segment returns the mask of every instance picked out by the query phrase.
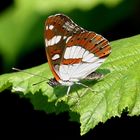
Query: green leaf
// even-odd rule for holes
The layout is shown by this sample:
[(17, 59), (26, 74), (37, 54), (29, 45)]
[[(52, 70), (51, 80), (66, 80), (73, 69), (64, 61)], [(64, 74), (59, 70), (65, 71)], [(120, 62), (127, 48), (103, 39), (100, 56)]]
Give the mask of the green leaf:
[[(81, 135), (85, 134), (91, 129), (95, 127), (99, 122), (104, 122), (113, 117), (118, 116), (120, 117), (123, 111), (127, 111), (130, 116), (136, 115), (140, 115), (140, 35), (132, 37), (115, 41), (111, 43), (112, 49), (112, 53), (105, 62), (97, 71), (104, 74), (104, 78), (97, 81), (84, 81), (82, 82), (92, 88), (94, 92), (93, 92), (88, 88), (84, 88), (81, 86), (73, 86), (69, 97), (66, 96), (67, 87), (59, 86), (55, 88), (50, 87), (46, 82), (43, 82), (34, 86), (32, 85), (45, 79), (40, 77), (35, 76), (25, 73), (21, 72), (17, 72), (9, 74), (5, 74), (0, 76), (0, 91), (2, 91), (9, 88), (13, 93), (18, 93), (22, 96), (30, 98), (31, 101), (35, 109), (43, 110), (49, 112), (54, 112), (59, 113), (63, 111), (69, 111), (70, 113), (74, 112), (74, 115), (71, 115), (72, 120), (80, 120), (81, 126)], [(26, 70), (25, 71), (42, 76), (48, 78), (53, 77), (47, 64), (44, 64), (37, 67)], [(78, 90), (79, 98), (76, 91)], [(76, 115), (75, 113), (80, 115)], [(79, 119), (76, 117), (80, 117)]]

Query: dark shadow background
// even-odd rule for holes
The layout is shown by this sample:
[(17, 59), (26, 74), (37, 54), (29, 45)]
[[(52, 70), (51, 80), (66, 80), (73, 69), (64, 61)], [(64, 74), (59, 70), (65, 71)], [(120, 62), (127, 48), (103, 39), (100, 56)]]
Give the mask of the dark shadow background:
[[(140, 124), (140, 117), (134, 116), (135, 117), (130, 117), (124, 112), (121, 118), (116, 117), (109, 120), (104, 124), (101, 123), (92, 130), (82, 137), (80, 135), (80, 124), (75, 122), (69, 122), (69, 116), (67, 112), (58, 115), (52, 114), (48, 114), (42, 111), (34, 110), (34, 109), (29, 99), (21, 98), (18, 95), (12, 94), (8, 91), (4, 91), (4, 92), (0, 94), (0, 138), (4, 137), (5, 138), (10, 136), (10, 138), (19, 138), (19, 139), (23, 137), (28, 138), (31, 136), (31, 138), (48, 139), (94, 139), (94, 140), (99, 139), (121, 139), (132, 138), (134, 139), (139, 138)], [(128, 37), (139, 34), (140, 30), (140, 0), (134, 0), (135, 4), (135, 7), (133, 7), (133, 13), (130, 14), (123, 19), (113, 25), (109, 28), (105, 30), (98, 30), (94, 29), (111, 41), (122, 38)], [(43, 46), (38, 47), (34, 50), (21, 57), (16, 66), (20, 68), (27, 68), (42, 64), (47, 61), (45, 55), (44, 49), (41, 49), (45, 46), (41, 45)], [(0, 1), (0, 12), (4, 12), (9, 6), (13, 4), (13, 0)], [(71, 15), (75, 14), (81, 12), (76, 10), (68, 14)], [(1, 68), (0, 72), (2, 73), (6, 72), (2, 68), (2, 64), (0, 64)], [(96, 8), (103, 8), (102, 5)], [(84, 13), (80, 14), (84, 16)], [(101, 18), (103, 17), (98, 17)], [(88, 29), (88, 25), (87, 26)]]

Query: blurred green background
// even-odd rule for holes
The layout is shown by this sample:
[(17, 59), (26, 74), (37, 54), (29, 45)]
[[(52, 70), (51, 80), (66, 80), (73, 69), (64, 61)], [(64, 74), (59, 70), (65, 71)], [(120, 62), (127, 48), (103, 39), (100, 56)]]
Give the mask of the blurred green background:
[(0, 73), (12, 72), (11, 67), (17, 67), (23, 69), (32, 67), (47, 62), (45, 54), (44, 43), (44, 23), (48, 16), (54, 14), (59, 13), (63, 13), (67, 15), (79, 25), (88, 30), (91, 30), (101, 34), (110, 41), (139, 34), (140, 30), (139, 26), (140, 24), (140, 0), (6, 0), (1, 0), (0, 9)]

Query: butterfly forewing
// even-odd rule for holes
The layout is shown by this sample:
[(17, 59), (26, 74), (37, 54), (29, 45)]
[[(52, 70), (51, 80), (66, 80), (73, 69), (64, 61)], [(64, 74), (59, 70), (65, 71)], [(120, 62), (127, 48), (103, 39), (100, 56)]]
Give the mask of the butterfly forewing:
[(48, 60), (49, 65), (57, 81), (58, 80), (60, 79), (59, 74), (59, 68), (60, 64), (63, 59), (64, 51), (65, 53), (66, 42), (75, 34), (80, 33), (86, 30), (80, 27), (76, 24), (68, 17), (62, 14), (58, 14), (53, 16), (48, 17), (48, 18), (45, 24), (45, 44), (46, 52)]

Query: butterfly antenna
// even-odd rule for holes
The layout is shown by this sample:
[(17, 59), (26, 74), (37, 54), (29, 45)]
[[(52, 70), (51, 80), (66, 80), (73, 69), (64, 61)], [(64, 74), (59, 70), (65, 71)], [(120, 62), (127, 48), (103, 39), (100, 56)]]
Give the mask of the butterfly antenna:
[[(23, 70), (16, 68), (12, 67), (14, 68), (11, 69), (19, 72), (27, 73), (27, 74), (39, 77), (44, 79), (46, 79), (37, 83), (41, 83), (46, 80), (50, 80), (49, 79), (43, 76), (37, 75), (39, 74), (34, 74)], [(32, 85), (34, 85), (38, 84), (36, 83), (34, 84)]]
[(32, 85), (34, 86), (44, 82), (46, 82), (46, 80), (42, 80), (42, 81), (35, 83)]

